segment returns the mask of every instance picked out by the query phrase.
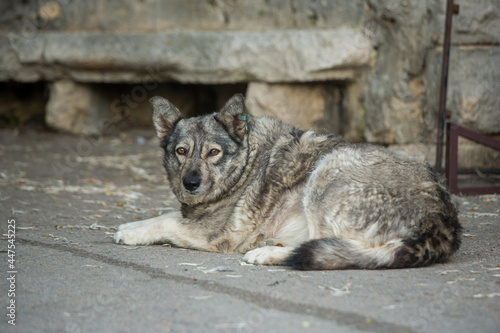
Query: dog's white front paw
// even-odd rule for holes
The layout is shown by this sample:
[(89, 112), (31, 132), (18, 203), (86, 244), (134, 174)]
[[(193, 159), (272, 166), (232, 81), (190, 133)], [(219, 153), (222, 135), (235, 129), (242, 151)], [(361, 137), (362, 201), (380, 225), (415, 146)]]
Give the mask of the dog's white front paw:
[(113, 236), (114, 241), (119, 244), (132, 245), (139, 245), (138, 238), (139, 237), (134, 237), (133, 233), (128, 232), (126, 230), (122, 231), (117, 231)]
[(282, 265), (286, 259), (293, 249), (294, 248), (289, 247), (267, 246), (257, 248), (248, 252), (244, 255), (243, 260), (248, 263), (254, 264), (265, 265)]
[(123, 224), (118, 227), (118, 231), (113, 235), (113, 238), (116, 243), (128, 245), (147, 245), (151, 244), (155, 242), (155, 238), (153, 234), (151, 234), (151, 228), (149, 228), (144, 226), (136, 225), (134, 221), (133, 223), (129, 223)]

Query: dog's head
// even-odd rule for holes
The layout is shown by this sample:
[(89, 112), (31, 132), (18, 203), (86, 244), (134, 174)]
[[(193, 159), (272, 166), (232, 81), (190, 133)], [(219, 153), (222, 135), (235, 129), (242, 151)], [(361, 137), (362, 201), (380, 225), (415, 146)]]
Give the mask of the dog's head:
[(248, 152), (246, 139), (249, 117), (246, 113), (243, 95), (234, 95), (218, 113), (187, 119), (183, 118), (179, 110), (167, 100), (161, 97), (153, 97), (150, 101), (153, 111), (153, 121), (164, 152), (164, 165), (174, 193), (181, 203), (189, 205), (217, 201), (235, 186), (243, 173)]

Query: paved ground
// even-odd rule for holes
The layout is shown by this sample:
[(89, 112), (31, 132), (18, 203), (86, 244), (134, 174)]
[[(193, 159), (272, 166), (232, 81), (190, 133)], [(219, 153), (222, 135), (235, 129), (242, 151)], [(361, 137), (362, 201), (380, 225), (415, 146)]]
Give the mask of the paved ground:
[[(22, 134), (4, 129), (0, 133), (0, 159), (1, 277), (0, 307), (3, 311), (0, 331), (41, 332), (411, 332), (500, 332), (500, 196), (461, 197), (461, 220), (465, 228), (463, 246), (449, 263), (416, 269), (370, 271), (358, 270), (315, 272), (300, 272), (278, 267), (243, 265), (239, 255), (215, 254), (162, 246), (132, 247), (113, 244), (111, 237), (115, 227), (121, 223), (151, 217), (171, 209), (175, 203), (163, 175), (161, 156), (153, 131), (130, 131), (100, 140), (30, 130)], [(8, 222), (16, 220), (15, 255), (9, 258)], [(10, 312), (15, 315), (16, 328), (8, 324)]]

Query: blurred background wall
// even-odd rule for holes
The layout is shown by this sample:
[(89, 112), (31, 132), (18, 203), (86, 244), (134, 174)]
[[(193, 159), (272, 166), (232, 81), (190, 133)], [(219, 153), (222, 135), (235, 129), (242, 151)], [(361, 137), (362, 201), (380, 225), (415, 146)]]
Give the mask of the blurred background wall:
[[(255, 0), (251, 1), (235, 0), (91, 0), (87, 1), (65, 0), (0, 1), (0, 126), (21, 126), (30, 122), (42, 122), (51, 128), (80, 135), (109, 134), (115, 124), (150, 125), (151, 112), (147, 101), (152, 96), (163, 95), (189, 115), (216, 111), (233, 93), (245, 93), (250, 114), (275, 116), (301, 128), (334, 131), (351, 141), (378, 143), (405, 150), (434, 164), (440, 77), (446, 0)], [(447, 104), (453, 122), (500, 139), (500, 4), (497, 0), (457, 1), (461, 12), (453, 17), (453, 26)], [(500, 153), (463, 140), (459, 146), (459, 167), (500, 167)]]

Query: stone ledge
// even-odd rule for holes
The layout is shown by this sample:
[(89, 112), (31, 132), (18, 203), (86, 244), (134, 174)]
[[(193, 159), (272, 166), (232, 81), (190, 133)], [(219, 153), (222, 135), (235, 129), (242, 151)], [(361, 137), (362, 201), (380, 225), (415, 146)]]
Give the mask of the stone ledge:
[(280, 30), (257, 32), (248, 31), (214, 32), (122, 33), (107, 34), (95, 33), (41, 33), (29, 38), (13, 34), (0, 35), (0, 81), (12, 80), (30, 82), (41, 80), (53, 81), (63, 79), (70, 79), (83, 82), (141, 82), (146, 80), (209, 84), (257, 81), (272, 82), (304, 82), (330, 80), (356, 80), (359, 69), (368, 66), (372, 49), (370, 41), (359, 31), (346, 28), (318, 30)]

